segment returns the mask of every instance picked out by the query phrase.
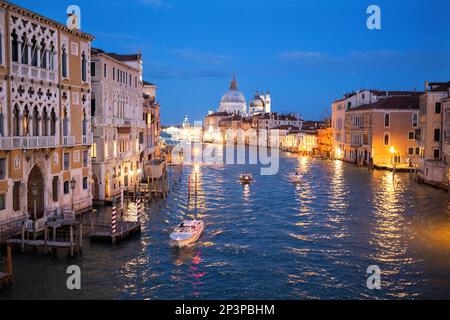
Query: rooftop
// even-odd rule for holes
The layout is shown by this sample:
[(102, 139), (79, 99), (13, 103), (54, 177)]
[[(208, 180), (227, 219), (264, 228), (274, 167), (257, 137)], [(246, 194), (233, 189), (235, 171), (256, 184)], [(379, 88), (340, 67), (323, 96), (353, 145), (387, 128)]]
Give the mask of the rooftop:
[(419, 109), (419, 99), (420, 101), (418, 94), (413, 96), (398, 96), (388, 97), (371, 104), (363, 105), (358, 107), (352, 108), (349, 112), (364, 110), (382, 109), (383, 110), (387, 109), (406, 110), (415, 109)]

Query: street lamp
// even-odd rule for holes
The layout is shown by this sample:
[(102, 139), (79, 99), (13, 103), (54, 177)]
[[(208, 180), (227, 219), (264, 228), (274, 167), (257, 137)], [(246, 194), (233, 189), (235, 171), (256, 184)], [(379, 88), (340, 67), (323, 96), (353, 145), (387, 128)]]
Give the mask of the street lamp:
[(76, 181), (75, 178), (72, 178), (71, 182), (70, 180), (70, 184), (72, 192), (72, 214), (76, 213), (75, 212), (74, 207), (74, 193), (76, 185)]
[(38, 187), (36, 183), (35, 182), (32, 186), (32, 193), (34, 200), (34, 220), (38, 219), (37, 218), (37, 199), (38, 191)]

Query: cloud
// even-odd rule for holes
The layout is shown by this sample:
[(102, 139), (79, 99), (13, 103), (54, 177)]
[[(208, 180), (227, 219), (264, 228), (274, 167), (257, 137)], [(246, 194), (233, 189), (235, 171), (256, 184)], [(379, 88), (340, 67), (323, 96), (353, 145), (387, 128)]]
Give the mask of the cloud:
[(173, 8), (173, 4), (164, 0), (139, 0), (141, 3), (147, 6), (158, 9), (169, 9)]
[(326, 57), (323, 53), (311, 51), (293, 50), (289, 51), (288, 51), (281, 53), (280, 57), (285, 60), (296, 60), (315, 59), (324, 58)]
[(173, 53), (180, 58), (188, 60), (205, 64), (221, 64), (228, 63), (236, 59), (234, 57), (227, 55), (218, 54), (206, 52), (197, 51), (193, 49), (188, 48), (184, 49), (167, 49)]

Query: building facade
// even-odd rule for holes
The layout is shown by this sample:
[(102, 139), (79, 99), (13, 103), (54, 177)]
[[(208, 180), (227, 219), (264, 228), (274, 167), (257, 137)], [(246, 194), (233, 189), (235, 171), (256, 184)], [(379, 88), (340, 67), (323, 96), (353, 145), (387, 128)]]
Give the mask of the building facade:
[(90, 48), (93, 37), (76, 29), (70, 29), (64, 25), (25, 9), (16, 6), (8, 2), (0, 1), (0, 176), (0, 222), (26, 218), (41, 219), (63, 209), (82, 211), (92, 207), (91, 172), (91, 163), (89, 152), (92, 142), (90, 120), (91, 116), (90, 103), (91, 90), (90, 59)]
[(419, 127), (417, 133), (417, 138), (420, 149), (420, 173), (422, 178), (427, 182), (438, 185), (447, 184), (448, 180), (447, 176), (448, 170), (447, 166), (445, 162), (446, 158), (446, 148), (445, 143), (446, 139), (446, 130), (445, 121), (446, 121), (444, 104), (449, 105), (447, 100), (449, 96), (450, 82), (438, 82), (432, 83), (426, 82), (425, 87), (425, 92), (420, 98), (420, 112)]
[(144, 97), (142, 77), (142, 60), (140, 54), (123, 55), (108, 53), (98, 49), (92, 49), (92, 109), (94, 141), (92, 151), (92, 164), (94, 192), (94, 199), (98, 201), (103, 202), (118, 196), (124, 189), (132, 187), (141, 179), (143, 170), (143, 155), (145, 151), (144, 137), (147, 127), (144, 117)]
[(354, 108), (346, 112), (345, 128), (346, 136), (346, 141), (344, 149), (344, 160), (362, 165), (367, 165), (372, 162), (376, 167), (386, 168), (392, 168), (394, 165), (399, 167), (403, 166), (407, 167), (412, 163), (417, 162), (419, 151), (415, 138), (415, 131), (418, 127), (419, 103), (419, 98), (416, 94), (412, 96), (402, 96), (383, 98), (374, 103)]

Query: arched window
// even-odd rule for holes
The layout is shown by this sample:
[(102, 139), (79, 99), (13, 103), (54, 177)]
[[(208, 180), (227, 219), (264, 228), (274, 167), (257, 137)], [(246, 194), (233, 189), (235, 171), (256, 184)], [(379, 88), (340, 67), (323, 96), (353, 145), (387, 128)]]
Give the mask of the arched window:
[(43, 136), (47, 136), (49, 135), (48, 130), (48, 122), (49, 122), (47, 110), (45, 107), (43, 111), (42, 124), (42, 134)]
[(18, 63), (19, 61), (19, 48), (18, 37), (15, 31), (14, 29), (11, 35), (11, 47), (12, 61)]
[(62, 69), (62, 77), (64, 78), (68, 78), (67, 58), (67, 56), (66, 48), (63, 44), (61, 57)]
[(22, 37), (22, 45), (21, 49), (22, 57), (21, 63), (24, 64), (29, 64), (29, 55), (28, 48), (29, 50), (28, 40), (26, 35), (25, 33)]
[(23, 121), (22, 125), (23, 131), (23, 136), (28, 136), (29, 134), (29, 111), (27, 106), (26, 106), (23, 113)]
[(390, 114), (385, 114), (384, 117), (384, 124), (386, 128), (390, 127)]
[(0, 25), (0, 64), (3, 64), (3, 42), (2, 44), (3, 38), (3, 31)]
[(38, 46), (37, 41), (35, 37), (34, 36), (32, 40), (31, 53), (31, 65), (34, 67), (38, 67)]
[(92, 95), (91, 100), (91, 116), (92, 118), (95, 117), (96, 111), (96, 100), (95, 95)]
[(51, 70), (55, 70), (55, 47), (52, 41), (50, 45), (49, 62), (49, 69)]
[(16, 104), (13, 111), (13, 117), (14, 115), (13, 122), (13, 135), (17, 137), (20, 136), (20, 114), (19, 109), (17, 104)]
[(68, 136), (69, 132), (68, 121), (68, 114), (66, 109), (64, 109), (63, 118), (63, 136)]
[(83, 51), (82, 58), (82, 80), (83, 82), (87, 82), (87, 62), (86, 55)]
[(85, 110), (83, 110), (83, 114), (82, 127), (82, 135), (85, 136), (87, 135), (87, 119)]
[(4, 116), (0, 107), (0, 137), (3, 137), (4, 135)]
[(44, 69), (47, 69), (47, 63), (48, 51), (46, 47), (46, 44), (44, 40), (42, 40), (41, 44), (41, 48), (40, 67)]
[(33, 136), (39, 136), (39, 125), (40, 119), (39, 112), (37, 107), (34, 108), (33, 117)]
[(50, 119), (50, 134), (51, 136), (55, 136), (56, 134), (56, 115), (54, 111), (54, 109), (52, 109)]

